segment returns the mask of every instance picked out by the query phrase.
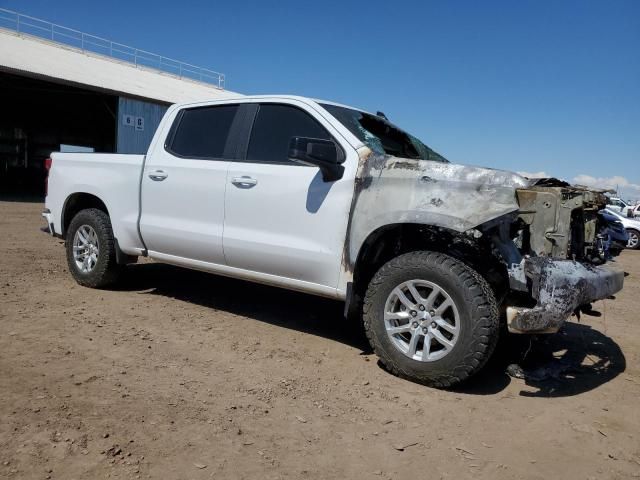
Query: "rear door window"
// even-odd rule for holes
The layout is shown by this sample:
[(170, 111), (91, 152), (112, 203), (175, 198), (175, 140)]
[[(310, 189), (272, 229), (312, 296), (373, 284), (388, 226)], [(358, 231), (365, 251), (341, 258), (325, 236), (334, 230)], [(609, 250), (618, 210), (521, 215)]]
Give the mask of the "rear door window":
[(316, 120), (306, 112), (293, 106), (278, 104), (261, 104), (252, 128), (247, 154), (247, 161), (255, 162), (296, 164), (288, 159), (288, 154), (290, 141), (293, 136), (332, 140), (330, 133)]
[(221, 105), (217, 106), (201, 107), (183, 110), (177, 117), (173, 133), (167, 148), (172, 154), (182, 157), (200, 159), (222, 159), (229, 158), (229, 155), (225, 156), (225, 148), (234, 119), (238, 110), (238, 105)]

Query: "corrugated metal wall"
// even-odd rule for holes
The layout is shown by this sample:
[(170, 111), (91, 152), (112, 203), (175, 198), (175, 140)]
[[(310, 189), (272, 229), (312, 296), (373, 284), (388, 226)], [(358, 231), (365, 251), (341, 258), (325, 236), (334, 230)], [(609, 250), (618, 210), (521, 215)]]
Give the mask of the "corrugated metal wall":
[(145, 154), (159, 124), (168, 107), (166, 106), (125, 97), (119, 97), (117, 125), (117, 153)]

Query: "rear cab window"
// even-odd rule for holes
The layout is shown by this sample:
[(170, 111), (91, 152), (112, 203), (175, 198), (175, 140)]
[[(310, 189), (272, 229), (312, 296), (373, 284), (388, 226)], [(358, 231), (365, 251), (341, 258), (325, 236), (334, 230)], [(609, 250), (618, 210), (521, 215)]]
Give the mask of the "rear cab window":
[(232, 156), (225, 152), (230, 131), (239, 108), (239, 105), (218, 105), (202, 107), (188, 108), (179, 112), (170, 131), (165, 147), (168, 152), (178, 157), (198, 159), (230, 159)]

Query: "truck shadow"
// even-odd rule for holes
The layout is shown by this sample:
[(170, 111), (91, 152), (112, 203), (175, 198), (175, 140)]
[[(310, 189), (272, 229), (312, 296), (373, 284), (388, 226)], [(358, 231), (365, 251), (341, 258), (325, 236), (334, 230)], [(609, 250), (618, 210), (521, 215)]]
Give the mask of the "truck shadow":
[[(329, 299), (157, 263), (131, 265), (119, 289), (169, 297), (217, 310), (336, 341), (360, 350), (364, 356), (372, 353), (359, 322), (346, 320), (343, 315), (343, 304)], [(485, 368), (470, 380), (454, 389), (457, 393), (475, 395), (490, 395), (502, 392), (512, 381), (522, 384), (521, 396), (544, 397), (562, 397), (578, 395), (594, 389), (618, 376), (626, 367), (626, 359), (617, 343), (605, 334), (584, 324), (568, 322), (558, 334), (537, 337), (503, 334), (494, 355)], [(508, 367), (515, 364), (519, 378), (513, 378), (506, 373)]]
[(141, 291), (150, 294), (173, 298), (220, 311), (325, 338), (351, 346), (365, 353), (372, 353), (362, 330), (356, 322), (348, 322), (343, 315), (344, 304), (333, 300), (287, 290), (158, 263), (128, 265), (128, 270), (122, 281), (118, 286), (118, 290)]
[(612, 380), (626, 369), (626, 359), (618, 344), (607, 335), (587, 325), (575, 322), (575, 317), (572, 322), (567, 322), (558, 334), (534, 336), (509, 334), (505, 332), (499, 343), (494, 355), (483, 371), (455, 390), (461, 393), (483, 395), (497, 393), (513, 381), (520, 383), (523, 387), (519, 395), (531, 397), (565, 397), (578, 395), (596, 388)]

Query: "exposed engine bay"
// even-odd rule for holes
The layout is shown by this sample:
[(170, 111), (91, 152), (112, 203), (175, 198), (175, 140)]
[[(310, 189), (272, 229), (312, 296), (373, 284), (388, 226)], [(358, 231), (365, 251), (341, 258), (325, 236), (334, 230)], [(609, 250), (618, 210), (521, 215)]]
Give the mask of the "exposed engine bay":
[(603, 190), (571, 185), (553, 178), (531, 180), (531, 186), (516, 189), (516, 196), (520, 207), (515, 217), (492, 228), (492, 242), (508, 265), (510, 289), (528, 293), (535, 304), (527, 305), (527, 300), (513, 301), (506, 309), (508, 329), (515, 333), (554, 333), (572, 313), (580, 314), (580, 310), (589, 308), (590, 302), (606, 298), (621, 289), (623, 278), (620, 272), (603, 265), (621, 252), (627, 241), (625, 229), (619, 221), (604, 211), (607, 200)]
[(516, 193), (520, 209), (518, 218), (523, 228), (519, 231), (521, 250), (525, 251), (529, 250), (537, 256), (584, 261), (595, 264), (601, 264), (620, 254), (624, 246), (624, 228), (615, 218), (603, 212), (607, 201), (605, 191), (578, 186), (572, 186), (565, 182), (551, 178), (533, 180), (531, 187), (517, 189)]

